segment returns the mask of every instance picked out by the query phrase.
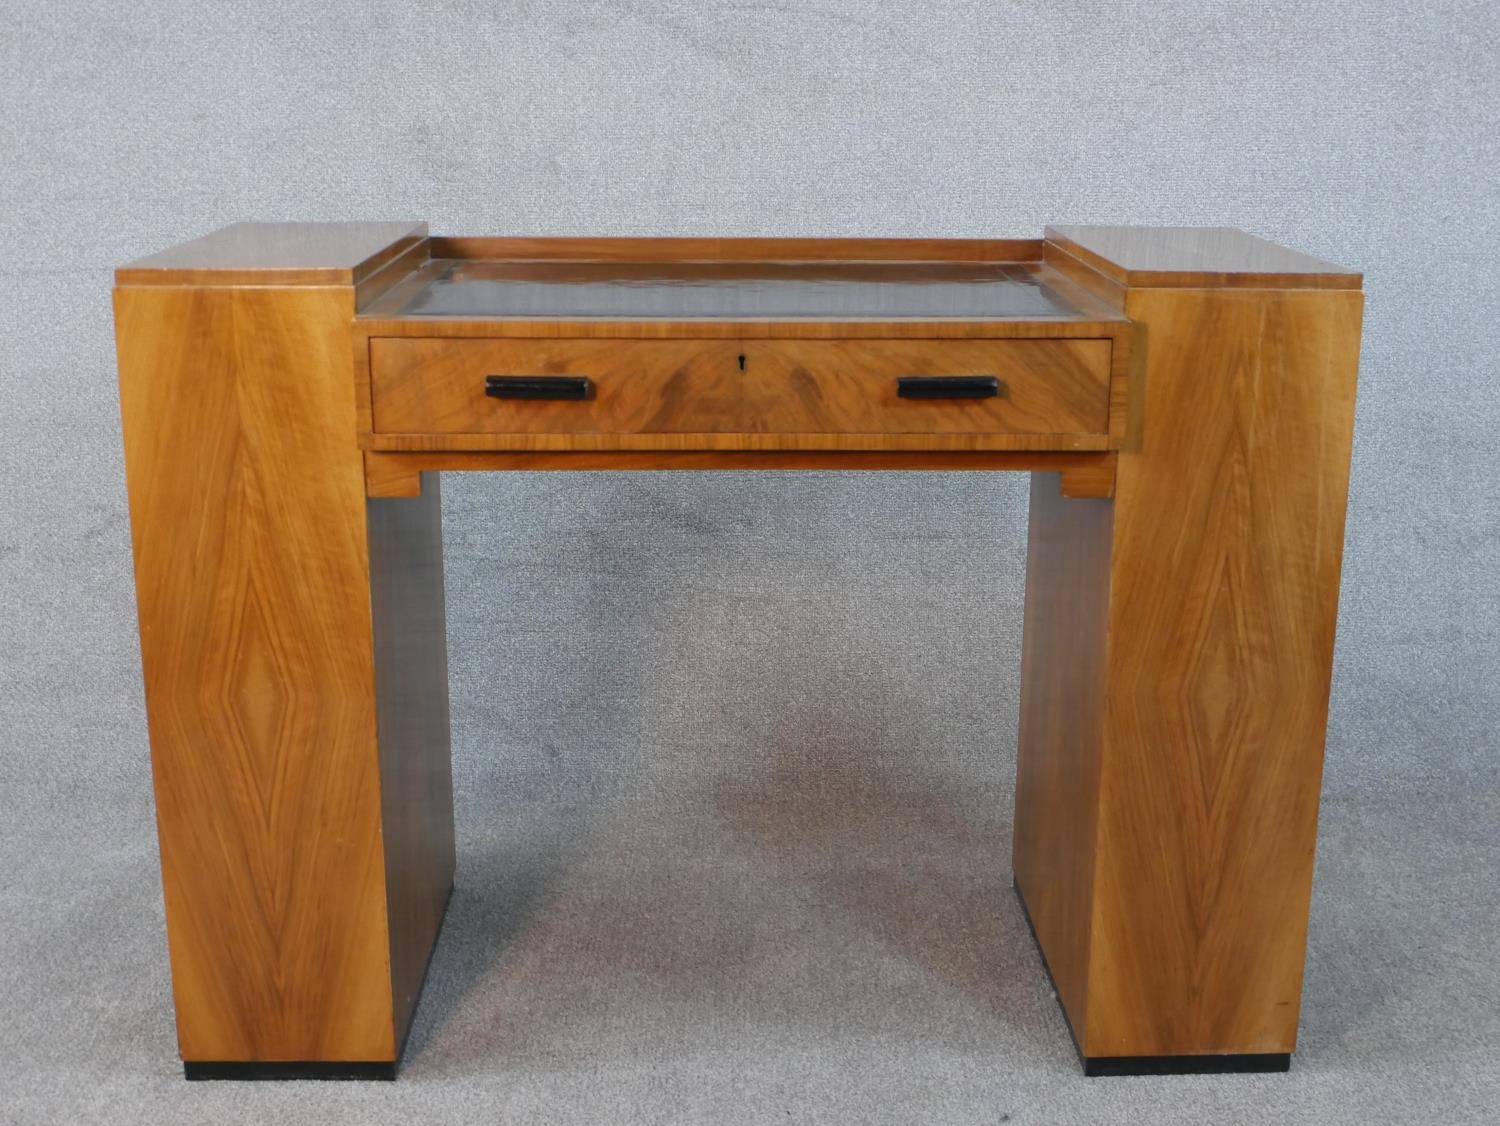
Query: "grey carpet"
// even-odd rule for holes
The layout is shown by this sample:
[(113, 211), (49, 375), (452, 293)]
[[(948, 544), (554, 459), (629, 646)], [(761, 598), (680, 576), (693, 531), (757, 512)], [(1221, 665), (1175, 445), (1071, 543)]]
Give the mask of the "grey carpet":
[[(338, 5), (89, 1), (0, 5), (0, 1033), (0, 1122), (1304, 1122), (1488, 1122), (1500, 1117), (1497, 855), (1500, 701), (1499, 323), (1494, 253), (1500, 242), (1500, 11), (1491, 3), (983, 3)], [(1022, 478), (903, 475), (447, 477), (445, 483), (460, 879), (401, 1080), (395, 1085), (185, 1085), (176, 1066), (144, 730), (108, 305), (110, 266), (237, 218), (410, 217), (446, 233), (1034, 235), (1046, 221), (1231, 224), (1366, 269), (1368, 301), (1347, 554), (1301, 1046), (1289, 1076), (1083, 1081), (1007, 883), (1025, 501)]]

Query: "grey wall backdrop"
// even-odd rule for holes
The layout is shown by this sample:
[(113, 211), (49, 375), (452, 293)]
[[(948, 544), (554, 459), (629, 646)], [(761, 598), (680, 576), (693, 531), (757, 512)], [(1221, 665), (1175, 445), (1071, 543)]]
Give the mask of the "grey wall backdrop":
[[(797, 1120), (839, 1121), (1480, 1120), (1497, 1105), (1497, 726), (1500, 722), (1499, 324), (1495, 261), (1500, 245), (1500, 18), (1489, 0), (1055, 3), (532, 3), (370, 4), (142, 2), (3, 5), (0, 20), (0, 1010), (0, 1120)], [(1036, 236), (1046, 222), (1231, 224), (1365, 270), (1368, 306), (1302, 1048), (1291, 1077), (1084, 1083), (1007, 886), (1026, 499), (1021, 475), (515, 475), (444, 479), (461, 878), (402, 1081), (394, 1086), (192, 1086), (177, 1079), (139, 669), (109, 305), (112, 266), (239, 218), (427, 218), (436, 233)]]

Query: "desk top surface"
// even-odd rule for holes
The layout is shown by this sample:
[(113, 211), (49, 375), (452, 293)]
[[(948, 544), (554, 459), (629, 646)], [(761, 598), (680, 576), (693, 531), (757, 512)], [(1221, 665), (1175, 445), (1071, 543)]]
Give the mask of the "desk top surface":
[(472, 261), (440, 260), (431, 264), (387, 309), (387, 314), (402, 317), (481, 318), (777, 319), (894, 319), (944, 317), (987, 319), (1070, 320), (1086, 316), (1035, 263), (984, 262), (794, 262)]
[(283, 286), (358, 285), (416, 267), (422, 293), (402, 285), (403, 305), (382, 307), (382, 313), (401, 317), (533, 317), (543, 311), (581, 317), (654, 317), (660, 304), (671, 303), (677, 316), (730, 319), (846, 316), (857, 319), (945, 316), (1006, 319), (1066, 320), (1079, 314), (1079, 299), (1045, 267), (1056, 253), (1059, 263), (1075, 262), (1119, 287), (1361, 288), (1360, 273), (1228, 228), (1048, 227), (1045, 239), (589, 238), (430, 238), (425, 223), (349, 222), (345, 223), (238, 223), (118, 268), (116, 285)]

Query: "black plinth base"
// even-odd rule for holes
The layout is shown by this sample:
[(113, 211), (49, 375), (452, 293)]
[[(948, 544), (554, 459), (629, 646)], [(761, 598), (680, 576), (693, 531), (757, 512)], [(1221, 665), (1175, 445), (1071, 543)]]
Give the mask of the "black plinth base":
[(1288, 1072), (1290, 1065), (1291, 1053), (1267, 1053), (1263, 1054), (1221, 1054), (1123, 1057), (1081, 1057), (1085, 1076), (1133, 1076)]
[(219, 1062), (186, 1061), (183, 1066), (186, 1080), (392, 1080), (396, 1078), (397, 1066), (396, 1062), (333, 1062), (323, 1061), (301, 1062), (294, 1061), (280, 1062), (239, 1061)]
[(1086, 1077), (1253, 1073), (1284, 1073), (1290, 1070), (1291, 1053), (1239, 1054), (1212, 1054), (1161, 1056), (1088, 1057), (1083, 1055), (1043, 949), (1037, 937), (1030, 913), (1018, 883), (1013, 878), (1013, 888), (1053, 993)]
[[(187, 1080), (229, 1080), (233, 1081), (294, 1080), (394, 1080), (415, 1016), (414, 1006), (401, 1033), (397, 1061), (354, 1061), (350, 1062), (326, 1061), (224, 1061), (220, 1062), (184, 1061), (184, 1075)], [(452, 896), (453, 888), (450, 884), (444, 903), (443, 910), (418, 990), (424, 985)]]

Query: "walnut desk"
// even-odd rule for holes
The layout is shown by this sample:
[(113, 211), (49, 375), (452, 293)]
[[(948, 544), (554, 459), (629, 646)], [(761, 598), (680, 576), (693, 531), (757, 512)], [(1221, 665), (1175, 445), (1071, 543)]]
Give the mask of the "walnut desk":
[(452, 884), (454, 856), (438, 471), (586, 469), (943, 469), (1032, 473), (1013, 877), (1087, 1073), (1285, 1069), (1297, 1030), (1333, 646), (1362, 306), (1361, 275), (1226, 229), (1053, 228), (1039, 241), (436, 238), (412, 223), (240, 224), (119, 269), (115, 309), (133, 549), (177, 1028), (188, 1076), (394, 1075)]

